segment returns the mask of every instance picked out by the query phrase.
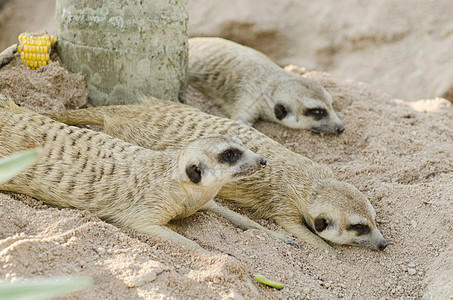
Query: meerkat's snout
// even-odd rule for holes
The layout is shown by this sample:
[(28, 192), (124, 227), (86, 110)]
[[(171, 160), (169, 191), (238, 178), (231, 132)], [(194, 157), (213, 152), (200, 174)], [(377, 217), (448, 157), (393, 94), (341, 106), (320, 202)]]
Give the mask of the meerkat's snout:
[(343, 124), (339, 124), (338, 126), (337, 124), (336, 130), (337, 134), (340, 134), (344, 132), (345, 128)]
[(384, 239), (382, 242), (378, 244), (377, 250), (380, 250), (381, 251), (385, 249), (388, 245), (388, 244)]

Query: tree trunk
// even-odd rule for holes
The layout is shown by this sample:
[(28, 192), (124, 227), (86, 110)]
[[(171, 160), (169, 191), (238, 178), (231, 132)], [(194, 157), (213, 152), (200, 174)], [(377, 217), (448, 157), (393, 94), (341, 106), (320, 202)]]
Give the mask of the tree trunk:
[(117, 0), (113, 1), (103, 0), (56, 0), (57, 51), (62, 61), (71, 72), (82, 72), (86, 79), (91, 105), (103, 105), (135, 103), (138, 96), (145, 95), (176, 101), (184, 101), (187, 82), (186, 74), (188, 54), (187, 40), (188, 0)]

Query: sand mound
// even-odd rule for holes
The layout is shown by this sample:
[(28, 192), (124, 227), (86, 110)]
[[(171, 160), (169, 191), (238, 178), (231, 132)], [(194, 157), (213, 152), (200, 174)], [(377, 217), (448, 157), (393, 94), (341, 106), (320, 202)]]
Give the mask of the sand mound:
[(194, 36), (222, 36), (255, 48), (265, 53), (281, 65), (294, 64), (304, 66), (311, 70), (320, 70), (328, 72), (339, 78), (349, 79), (366, 82), (393, 96), (411, 100), (417, 100), (422, 98), (443, 97), (453, 101), (453, 51), (453, 20), (451, 16), (453, 9), (453, 2), (449, 0), (428, 1), (422, 0), (403, 0), (399, 1), (387, 0), (375, 1), (337, 0), (317, 1), (270, 0), (267, 1), (253, 0), (244, 1), (237, 0), (190, 0), (189, 35)]
[[(79, 275), (93, 277), (95, 284), (92, 288), (73, 295), (71, 299), (151, 299), (158, 298), (187, 299), (322, 299), (342, 298), (351, 299), (415, 298), (440, 299), (452, 295), (453, 187), (453, 129), (451, 125), (453, 110), (451, 103), (443, 99), (434, 99), (411, 102), (392, 98), (364, 84), (336, 79), (328, 74), (304, 71), (293, 67), (296, 72), (319, 80), (333, 96), (335, 107), (347, 130), (340, 136), (322, 136), (303, 131), (286, 129), (271, 123), (259, 122), (256, 127), (292, 150), (319, 162), (330, 165), (338, 177), (354, 185), (367, 195), (376, 209), (379, 226), (391, 245), (381, 252), (346, 246), (335, 246), (343, 252), (337, 260), (303, 243), (299, 249), (272, 239), (257, 230), (242, 231), (210, 213), (197, 213), (191, 217), (171, 224), (173, 229), (213, 251), (213, 255), (202, 255), (187, 250), (176, 244), (168, 243), (105, 223), (90, 213), (76, 210), (51, 208), (27, 196), (0, 193), (0, 278), (12, 281), (22, 278)], [(57, 62), (36, 71), (30, 70), (16, 58), (12, 63), (0, 70), (0, 91), (8, 94), (16, 101), (37, 111), (59, 110), (83, 106), (86, 102), (85, 86), (80, 75), (69, 73)], [(187, 102), (211, 113), (220, 113), (205, 97), (189, 87)], [(261, 273), (286, 285), (280, 292), (253, 281), (252, 273)], [(272, 230), (281, 230), (270, 220), (256, 220)], [(242, 213), (249, 213), (226, 202), (220, 202)]]

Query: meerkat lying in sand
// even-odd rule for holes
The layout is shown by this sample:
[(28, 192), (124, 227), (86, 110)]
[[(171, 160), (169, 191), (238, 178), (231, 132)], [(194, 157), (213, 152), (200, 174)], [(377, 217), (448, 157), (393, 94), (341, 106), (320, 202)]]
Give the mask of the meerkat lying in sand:
[(332, 98), (322, 85), (312, 79), (299, 76), (286, 71), (273, 62), (265, 55), (253, 49), (222, 38), (190, 38), (189, 43), (189, 59), (188, 74), (189, 84), (214, 100), (215, 104), (221, 107), (228, 117), (250, 126), (259, 118), (284, 125), (296, 129), (305, 129), (320, 133), (341, 134), (344, 130), (344, 126), (337, 116), (332, 105)]
[[(376, 226), (375, 211), (366, 197), (352, 185), (336, 180), (330, 168), (316, 163), (305, 157), (291, 151), (267, 136), (252, 128), (238, 122), (204, 113), (191, 106), (152, 98), (148, 98), (145, 105), (134, 105), (99, 107), (55, 113), (50, 113), (49, 116), (62, 122), (74, 125), (91, 124), (104, 126), (105, 133), (144, 147), (157, 150), (168, 149), (178, 149), (202, 136), (213, 134), (221, 134), (239, 137), (245, 145), (268, 160), (268, 167), (254, 175), (223, 186), (218, 194), (221, 198), (232, 200), (255, 211), (259, 218), (273, 218), (276, 223), (301, 240), (336, 254), (335, 250), (319, 237), (338, 244), (357, 245), (382, 251), (388, 244)], [(223, 215), (222, 209), (218, 205), (211, 210), (243, 228), (247, 228), (247, 224), (242, 222), (245, 217), (239, 219), (227, 214)]]
[(30, 168), (8, 181), (0, 185), (0, 189), (29, 195), (51, 205), (70, 208), (85, 209), (94, 213), (102, 219), (122, 227), (127, 227), (146, 234), (177, 242), (189, 248), (202, 250), (198, 244), (176, 233), (165, 226), (170, 220), (187, 217), (205, 206), (215, 206), (212, 199), (223, 185), (250, 175), (266, 166), (266, 160), (245, 147), (239, 139), (218, 135), (212, 135), (201, 137), (174, 151), (155, 151), (136, 146), (102, 133), (63, 124), (41, 115), (16, 106), (13, 102), (3, 99), (0, 103), (0, 156), (5, 156), (21, 150), (43, 146), (43, 152), (39, 159)]

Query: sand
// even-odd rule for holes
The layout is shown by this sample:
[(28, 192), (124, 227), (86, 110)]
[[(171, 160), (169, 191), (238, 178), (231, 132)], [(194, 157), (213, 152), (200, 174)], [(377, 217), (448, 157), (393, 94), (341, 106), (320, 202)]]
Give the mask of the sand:
[[(64, 276), (88, 276), (94, 280), (94, 286), (64, 299), (375, 299), (437, 299), (446, 299), (453, 294), (452, 276), (453, 230), (453, 152), (452, 103), (440, 98), (409, 102), (391, 97), (366, 84), (337, 79), (326, 73), (312, 72), (293, 66), (288, 69), (320, 81), (333, 96), (334, 106), (347, 129), (341, 136), (319, 135), (304, 131), (287, 129), (275, 124), (260, 121), (255, 127), (292, 150), (331, 167), (338, 178), (356, 186), (369, 198), (377, 213), (378, 226), (391, 244), (382, 252), (347, 246), (334, 246), (342, 252), (338, 258), (332, 258), (321, 251), (303, 243), (297, 248), (275, 240), (256, 230), (243, 231), (211, 213), (197, 213), (186, 219), (170, 224), (171, 228), (212, 251), (211, 255), (190, 251), (176, 244), (166, 242), (106, 223), (89, 212), (50, 207), (28, 196), (6, 193), (0, 193), (0, 278), (12, 282), (25, 278)], [(84, 107), (88, 98), (81, 75), (68, 73), (57, 61), (36, 71), (30, 70), (17, 58), (0, 70), (0, 91), (7, 94), (18, 103), (40, 112)], [(190, 87), (187, 102), (205, 111), (221, 115), (208, 99)], [(253, 273), (260, 273), (285, 285), (281, 291), (254, 282)], [(282, 230), (270, 220), (254, 220), (273, 230)], [(254, 218), (249, 212), (220, 199), (220, 203)]]
[(328, 72), (338, 78), (366, 82), (396, 97), (414, 101), (424, 98), (443, 97), (453, 101), (453, 37), (453, 2), (449, 0), (428, 1), (424, 0), (381, 0), (377, 1), (337, 0), (310, 1), (278, 0), (215, 0), (190, 0), (189, 13), (189, 35), (194, 36), (221, 36), (252, 47), (268, 55), (280, 65), (296, 64), (315, 70)]
[[(376, 210), (378, 226), (391, 244), (382, 252), (347, 246), (334, 246), (342, 252), (337, 259), (301, 242), (299, 249), (275, 240), (256, 230), (243, 231), (211, 213), (198, 213), (168, 226), (212, 251), (211, 255), (197, 253), (176, 245), (107, 224), (89, 212), (50, 207), (28, 196), (0, 192), (0, 279), (13, 282), (26, 278), (65, 276), (86, 276), (93, 279), (94, 286), (64, 299), (426, 299), (451, 299), (453, 291), (453, 108), (450, 102), (436, 96), (452, 99), (452, 41), (451, 0), (430, 1), (416, 0), (367, 2), (351, 0), (319, 2), (271, 1), (258, 7), (251, 2), (233, 1), (216, 2), (214, 10), (210, 1), (190, 0), (190, 32), (195, 35), (222, 35), (258, 48), (281, 64), (298, 64), (312, 70), (330, 71), (333, 75), (292, 66), (288, 70), (320, 81), (333, 96), (335, 109), (347, 129), (341, 136), (319, 135), (304, 131), (291, 130), (266, 122), (257, 123), (255, 127), (292, 150), (331, 167), (338, 178), (354, 185), (366, 195)], [(79, 108), (87, 105), (88, 97), (83, 77), (66, 71), (54, 55), (56, 62), (36, 71), (29, 70), (18, 58), (0, 70), (0, 92), (6, 94), (18, 103), (39, 112)], [(54, 0), (0, 0), (0, 50), (16, 42), (19, 32), (45, 29), (54, 34)], [(205, 96), (188, 87), (187, 102), (207, 112), (223, 115)], [(246, 215), (272, 230), (282, 230), (271, 221), (257, 219), (248, 211), (218, 198), (219, 203)], [(283, 290), (276, 290), (253, 281), (254, 272), (285, 284)]]

